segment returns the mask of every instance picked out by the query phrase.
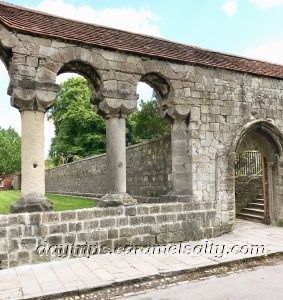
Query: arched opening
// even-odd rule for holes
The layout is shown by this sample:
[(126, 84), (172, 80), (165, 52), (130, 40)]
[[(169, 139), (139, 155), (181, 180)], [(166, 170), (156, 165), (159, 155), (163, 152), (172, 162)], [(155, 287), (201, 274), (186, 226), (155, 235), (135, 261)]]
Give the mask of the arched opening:
[(278, 129), (270, 123), (266, 122), (257, 122), (246, 129), (246, 130), (241, 136), (236, 148), (235, 175), (235, 186), (236, 216), (247, 220), (261, 222), (267, 224), (276, 223), (278, 218), (276, 210), (280, 205), (280, 196), (278, 187), (279, 181), (278, 175), (280, 166), (279, 162), (282, 154), (282, 136)]
[(170, 87), (166, 80), (160, 75), (156, 73), (149, 73), (141, 77), (137, 87), (137, 93), (139, 96), (137, 110), (128, 117), (127, 124), (127, 145), (134, 144), (141, 142), (170, 135), (171, 127), (168, 121), (161, 117), (160, 112), (168, 97), (170, 92)]
[(169, 178), (167, 172), (171, 167), (171, 158), (169, 154), (171, 149), (170, 137), (171, 131), (171, 125), (169, 121), (161, 116), (160, 112), (169, 96), (171, 91), (170, 86), (165, 78), (157, 73), (148, 73), (141, 77), (137, 87), (137, 93), (139, 96), (137, 110), (129, 115), (127, 121), (127, 131), (126, 138), (128, 146), (134, 144), (140, 144), (135, 148), (127, 149), (127, 192), (131, 195), (143, 201), (149, 197), (153, 198), (157, 198), (168, 193), (171, 183)]
[(103, 118), (95, 113), (91, 102), (100, 89), (100, 77), (93, 67), (80, 61), (71, 61), (63, 66), (59, 71), (56, 82), (60, 85), (60, 87), (55, 104), (48, 113), (49, 122), (49, 142), (50, 148), (48, 161), (49, 167), (55, 166), (72, 162), (84, 158), (106, 152), (106, 141), (105, 122)]

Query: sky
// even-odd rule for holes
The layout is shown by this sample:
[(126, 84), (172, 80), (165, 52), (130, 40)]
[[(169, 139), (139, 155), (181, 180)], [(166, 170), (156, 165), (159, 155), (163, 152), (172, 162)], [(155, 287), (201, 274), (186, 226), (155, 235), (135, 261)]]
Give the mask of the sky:
[[(182, 43), (209, 49), (268, 61), (276, 63), (283, 64), (283, 0), (156, 0), (85, 0), (81, 1), (77, 0), (16, 0), (8, 2), (13, 4), (27, 7), (70, 18), (151, 35)], [(0, 91), (1, 95), (0, 102), (0, 127), (8, 128), (10, 125), (20, 133), (20, 114), (15, 108), (11, 107), (7, 91), (9, 80), (7, 72), (0, 61)], [(54, 131), (53, 124), (46, 120), (45, 138), (46, 142), (45, 151), (46, 157)], [(138, 92), (143, 99), (150, 97), (152, 91), (143, 85), (139, 85)], [(65, 75), (57, 78), (59, 83), (66, 79)]]

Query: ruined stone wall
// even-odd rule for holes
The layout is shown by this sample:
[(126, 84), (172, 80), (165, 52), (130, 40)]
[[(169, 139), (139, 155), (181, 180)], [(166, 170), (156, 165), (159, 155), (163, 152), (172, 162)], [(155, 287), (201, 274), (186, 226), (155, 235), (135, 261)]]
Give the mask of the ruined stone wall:
[[(165, 194), (170, 190), (171, 182), (171, 146), (170, 137), (166, 137), (127, 147), (126, 153), (127, 163), (127, 192), (133, 196), (150, 197), (158, 197)], [(52, 169), (46, 170), (46, 191), (55, 193), (81, 195), (85, 196), (92, 195), (102, 195), (107, 192), (106, 181), (106, 155), (99, 155), (58, 167)]]
[(258, 194), (262, 194), (262, 176), (237, 176), (235, 179), (235, 187), (236, 209), (236, 213), (240, 213), (243, 208), (245, 208), (252, 202), (256, 199)]
[(176, 203), (174, 204), (146, 204), (128, 207), (104, 208), (93, 208), (73, 211), (17, 214), (7, 216), (0, 216), (0, 269), (9, 268), (19, 265), (44, 262), (59, 258), (55, 256), (41, 256), (36, 253), (38, 245), (44, 245), (48, 248), (53, 245), (62, 245), (82, 244), (106, 246), (112, 249), (119, 246), (164, 244), (165, 243), (196, 240), (221, 235), (221, 229), (214, 224), (215, 210), (203, 210), (200, 204), (186, 203)]
[[(198, 203), (205, 209), (213, 208), (216, 212), (218, 221), (230, 230), (235, 218), (235, 189), (234, 164), (236, 148), (232, 145), (239, 140), (241, 132), (256, 120), (270, 124), (276, 129), (276, 136), (283, 132), (283, 80), (229, 70), (194, 64), (177, 63), (171, 60), (121, 52), (117, 50), (108, 50), (98, 47), (48, 38), (42, 38), (8, 31), (4, 26), (1, 30), (2, 44), (11, 50), (12, 55), (9, 64), (9, 73), (11, 77), (10, 90), (14, 106), (31, 110), (35, 107), (42, 109), (52, 105), (51, 97), (46, 97), (46, 90), (54, 94), (57, 88), (52, 87), (58, 74), (70, 71), (82, 73), (92, 79), (103, 99), (95, 99), (105, 101), (100, 105), (96, 105), (98, 109), (118, 107), (117, 114), (122, 107), (126, 112), (131, 111), (135, 104), (137, 85), (140, 80), (149, 83), (162, 94), (160, 106), (163, 114), (170, 117), (173, 124), (185, 125), (185, 130), (176, 133), (174, 148), (178, 154), (174, 158), (175, 163), (172, 176), (178, 184), (179, 191), (187, 191), (184, 199)], [(59, 184), (67, 188), (72, 187), (72, 192), (83, 192), (86, 188), (81, 184), (87, 181), (87, 187), (94, 193), (105, 194), (105, 157), (101, 156), (96, 159), (94, 169), (89, 168), (90, 159), (76, 164), (62, 167), (61, 171), (51, 170), (47, 172), (47, 191), (60, 192)], [(135, 166), (137, 172), (129, 172), (128, 184), (131, 194), (139, 194), (149, 190), (149, 195), (171, 191), (169, 158), (166, 159), (166, 169), (160, 170), (162, 178), (155, 172), (151, 172), (144, 167), (144, 159), (140, 152), (137, 156), (143, 167)], [(281, 158), (278, 174), (274, 181), (276, 185), (275, 211), (283, 221), (283, 204), (282, 189), (283, 183)], [(150, 170), (157, 170), (160, 160), (155, 160)], [(29, 95), (23, 98), (17, 97), (22, 90)], [(132, 162), (138, 163), (133, 157)], [(84, 173), (83, 177), (76, 176)]]

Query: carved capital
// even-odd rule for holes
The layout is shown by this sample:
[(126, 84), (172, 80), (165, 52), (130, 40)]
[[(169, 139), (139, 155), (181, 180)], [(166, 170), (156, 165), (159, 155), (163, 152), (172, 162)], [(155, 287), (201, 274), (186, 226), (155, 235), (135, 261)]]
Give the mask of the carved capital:
[(164, 108), (161, 111), (161, 116), (168, 119), (172, 122), (179, 121), (187, 121), (189, 117), (190, 113), (190, 107), (189, 107), (186, 105), (171, 105), (171, 106)]
[(8, 92), (11, 97), (11, 105), (17, 108), (21, 111), (26, 110), (37, 110), (45, 112), (54, 104), (59, 87), (57, 84), (51, 83), (41, 83), (34, 81), (30, 81), (26, 80), (24, 81), (15, 81), (11, 82), (9, 88)]
[(116, 116), (125, 117), (135, 110), (137, 106), (138, 95), (135, 95), (123, 92), (110, 90), (101, 90), (93, 96), (92, 102), (95, 107), (95, 111), (100, 115), (104, 117)]

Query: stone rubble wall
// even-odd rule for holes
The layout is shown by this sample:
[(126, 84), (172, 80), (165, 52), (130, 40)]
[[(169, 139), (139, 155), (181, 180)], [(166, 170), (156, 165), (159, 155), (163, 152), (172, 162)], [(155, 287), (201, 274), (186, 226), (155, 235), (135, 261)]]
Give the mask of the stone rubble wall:
[(36, 253), (38, 245), (58, 245), (85, 244), (104, 245), (111, 248), (119, 246), (138, 245), (148, 245), (172, 243), (195, 240), (221, 235), (221, 229), (215, 222), (215, 209), (205, 209), (198, 203), (168, 203), (166, 204), (142, 204), (137, 206), (108, 208), (97, 208), (58, 212), (30, 213), (0, 216), (0, 269), (9, 268), (20, 265), (53, 260), (59, 257), (41, 256)]
[[(171, 144), (170, 137), (166, 137), (145, 142), (127, 147), (126, 153), (127, 163), (127, 192), (133, 196), (139, 196), (144, 198), (149, 197), (158, 197), (165, 194), (170, 190), (171, 184)], [(107, 192), (106, 182), (106, 155), (105, 154), (85, 159), (47, 170), (46, 171), (46, 191), (53, 193), (88, 196), (101, 196)]]

